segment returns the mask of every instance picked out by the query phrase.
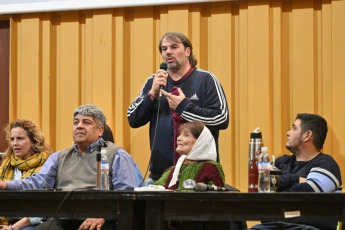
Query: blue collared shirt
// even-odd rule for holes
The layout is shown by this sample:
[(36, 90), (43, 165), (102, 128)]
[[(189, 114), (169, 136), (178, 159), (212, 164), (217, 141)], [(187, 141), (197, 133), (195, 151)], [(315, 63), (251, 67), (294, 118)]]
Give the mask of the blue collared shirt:
[[(112, 181), (114, 190), (118, 190), (131, 189), (139, 186), (143, 179), (143, 177), (136, 163), (133, 159), (124, 149), (120, 148), (115, 156), (114, 160), (112, 164)], [(58, 167), (58, 155), (62, 152), (60, 151), (51, 155), (44, 164), (41, 169), (39, 173), (33, 175), (22, 180), (17, 180), (7, 181), (7, 190), (25, 190), (32, 189), (53, 188), (56, 180)], [(104, 140), (100, 138), (99, 140), (87, 147), (86, 152), (91, 152), (95, 150), (99, 143), (99, 142)], [(76, 151), (80, 152), (79, 151), (76, 145), (74, 147)]]

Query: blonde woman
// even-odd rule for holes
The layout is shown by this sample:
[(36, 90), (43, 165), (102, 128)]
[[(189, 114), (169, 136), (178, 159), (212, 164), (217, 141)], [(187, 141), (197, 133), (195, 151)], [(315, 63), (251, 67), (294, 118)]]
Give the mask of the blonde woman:
[[(0, 180), (9, 181), (17, 179), (22, 179), (40, 171), (42, 166), (50, 154), (50, 148), (45, 142), (45, 138), (38, 125), (34, 121), (22, 119), (10, 123), (5, 129), (6, 135), (6, 139), (8, 142), (8, 147), (3, 155), (3, 161), (0, 168)], [(33, 228), (41, 222), (42, 218), (31, 218), (25, 217), (16, 222), (12, 226), (9, 222), (10, 218), (0, 217), (0, 230), (18, 230), (23, 229), (28, 230)]]

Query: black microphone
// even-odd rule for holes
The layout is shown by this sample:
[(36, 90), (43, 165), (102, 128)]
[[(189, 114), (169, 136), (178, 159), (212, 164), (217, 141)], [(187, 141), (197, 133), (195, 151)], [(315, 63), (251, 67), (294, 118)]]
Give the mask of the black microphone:
[[(166, 62), (162, 62), (160, 65), (160, 69), (166, 71), (167, 71), (168, 67)], [(158, 100), (160, 100), (162, 95), (161, 91), (159, 92), (159, 96)], [(162, 86), (160, 86), (160, 89), (164, 89), (164, 87)]]
[(194, 188), (195, 191), (230, 191), (226, 188), (222, 187), (218, 187), (214, 185), (210, 185), (203, 183), (197, 183)]

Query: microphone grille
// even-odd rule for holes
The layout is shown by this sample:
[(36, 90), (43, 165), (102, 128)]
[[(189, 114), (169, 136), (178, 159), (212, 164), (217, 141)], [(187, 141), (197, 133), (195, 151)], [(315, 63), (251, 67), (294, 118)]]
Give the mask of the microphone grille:
[(160, 64), (160, 69), (167, 71), (168, 65), (167, 67), (167, 63), (163, 62)]
[(207, 189), (207, 185), (203, 183), (197, 183), (195, 186), (194, 190), (199, 191), (206, 191)]

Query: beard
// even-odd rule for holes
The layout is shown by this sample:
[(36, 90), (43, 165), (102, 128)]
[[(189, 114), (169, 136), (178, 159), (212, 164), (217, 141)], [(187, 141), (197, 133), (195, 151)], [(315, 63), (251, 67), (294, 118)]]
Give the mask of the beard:
[(294, 156), (296, 152), (296, 148), (295, 148), (291, 146), (286, 145), (286, 147)]
[(296, 155), (296, 151), (297, 153), (299, 149), (299, 145), (300, 146), (302, 145), (302, 141), (300, 137), (298, 140), (298, 143), (294, 143), (293, 145), (288, 145), (288, 143), (286, 144), (286, 148), (294, 155)]
[(172, 71), (175, 71), (180, 69), (181, 67), (181, 63), (180, 63), (175, 59), (174, 58), (175, 62), (166, 64), (168, 65), (168, 69)]

